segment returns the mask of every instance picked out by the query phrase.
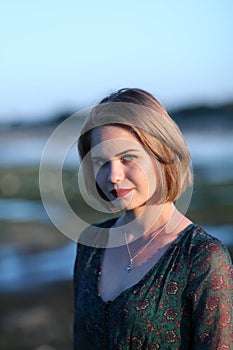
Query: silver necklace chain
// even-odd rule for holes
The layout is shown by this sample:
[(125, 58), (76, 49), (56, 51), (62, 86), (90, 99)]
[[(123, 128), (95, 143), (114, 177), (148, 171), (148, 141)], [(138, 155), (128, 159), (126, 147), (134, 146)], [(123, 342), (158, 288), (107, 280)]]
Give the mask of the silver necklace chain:
[(166, 224), (162, 226), (162, 227), (147, 243), (142, 249), (138, 251), (136, 255), (133, 258), (130, 251), (128, 241), (127, 242), (126, 232), (124, 232), (125, 238), (125, 240), (129, 256), (129, 264), (127, 266), (127, 271), (130, 273), (133, 267), (133, 261), (146, 249), (149, 245), (159, 234), (166, 226), (168, 222)]

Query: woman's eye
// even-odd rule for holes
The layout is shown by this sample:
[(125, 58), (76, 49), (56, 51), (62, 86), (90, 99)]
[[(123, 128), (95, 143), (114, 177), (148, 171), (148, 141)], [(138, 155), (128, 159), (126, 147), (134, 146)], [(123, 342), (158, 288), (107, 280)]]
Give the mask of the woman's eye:
[(124, 155), (122, 158), (123, 161), (131, 161), (135, 160), (136, 157), (133, 155), (129, 155), (131, 154), (127, 155)]

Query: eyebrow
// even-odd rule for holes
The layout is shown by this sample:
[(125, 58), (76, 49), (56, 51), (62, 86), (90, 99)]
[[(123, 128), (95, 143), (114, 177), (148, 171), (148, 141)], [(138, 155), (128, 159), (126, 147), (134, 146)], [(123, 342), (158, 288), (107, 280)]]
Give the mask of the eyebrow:
[[(116, 154), (115, 155), (114, 157), (118, 157), (130, 152), (139, 152), (139, 150), (135, 149), (128, 149), (126, 150)], [(91, 159), (102, 159), (103, 157), (96, 155), (98, 156), (91, 157)]]

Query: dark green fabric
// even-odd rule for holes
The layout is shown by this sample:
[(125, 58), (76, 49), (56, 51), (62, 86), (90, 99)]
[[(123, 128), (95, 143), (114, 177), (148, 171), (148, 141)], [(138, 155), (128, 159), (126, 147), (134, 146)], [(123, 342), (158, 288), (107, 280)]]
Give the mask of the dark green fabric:
[(74, 336), (74, 350), (96, 350), (163, 349), (183, 349), (226, 350), (233, 349), (232, 330), (232, 267), (230, 257), (223, 244), (217, 239), (206, 233), (198, 226), (192, 224), (182, 231), (177, 239), (173, 242), (165, 253), (150, 271), (135, 285), (122, 292), (115, 300), (107, 303), (103, 301), (98, 293), (98, 281), (101, 274), (101, 264), (105, 248), (94, 248), (78, 245), (78, 251), (75, 266), (74, 281), (75, 295)]

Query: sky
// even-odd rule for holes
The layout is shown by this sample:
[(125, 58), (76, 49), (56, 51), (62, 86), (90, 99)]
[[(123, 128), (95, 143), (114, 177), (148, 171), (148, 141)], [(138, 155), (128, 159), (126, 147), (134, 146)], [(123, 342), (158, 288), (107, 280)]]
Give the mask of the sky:
[(132, 0), (120, 0), (113, 2), (104, 0), (94, 1), (65, 0), (67, 1), (42, 0), (35, 2), (30, 0), (12, 1), (1, 2), (0, 9), (0, 121), (18, 121), (46, 119), (57, 113), (68, 110), (74, 111), (94, 104), (111, 92), (124, 87), (136, 87), (148, 90), (167, 108), (174, 109), (184, 106), (200, 104), (218, 104), (233, 100), (233, 0), (169, 0), (165, 1), (147, 0), (142, 1)]

